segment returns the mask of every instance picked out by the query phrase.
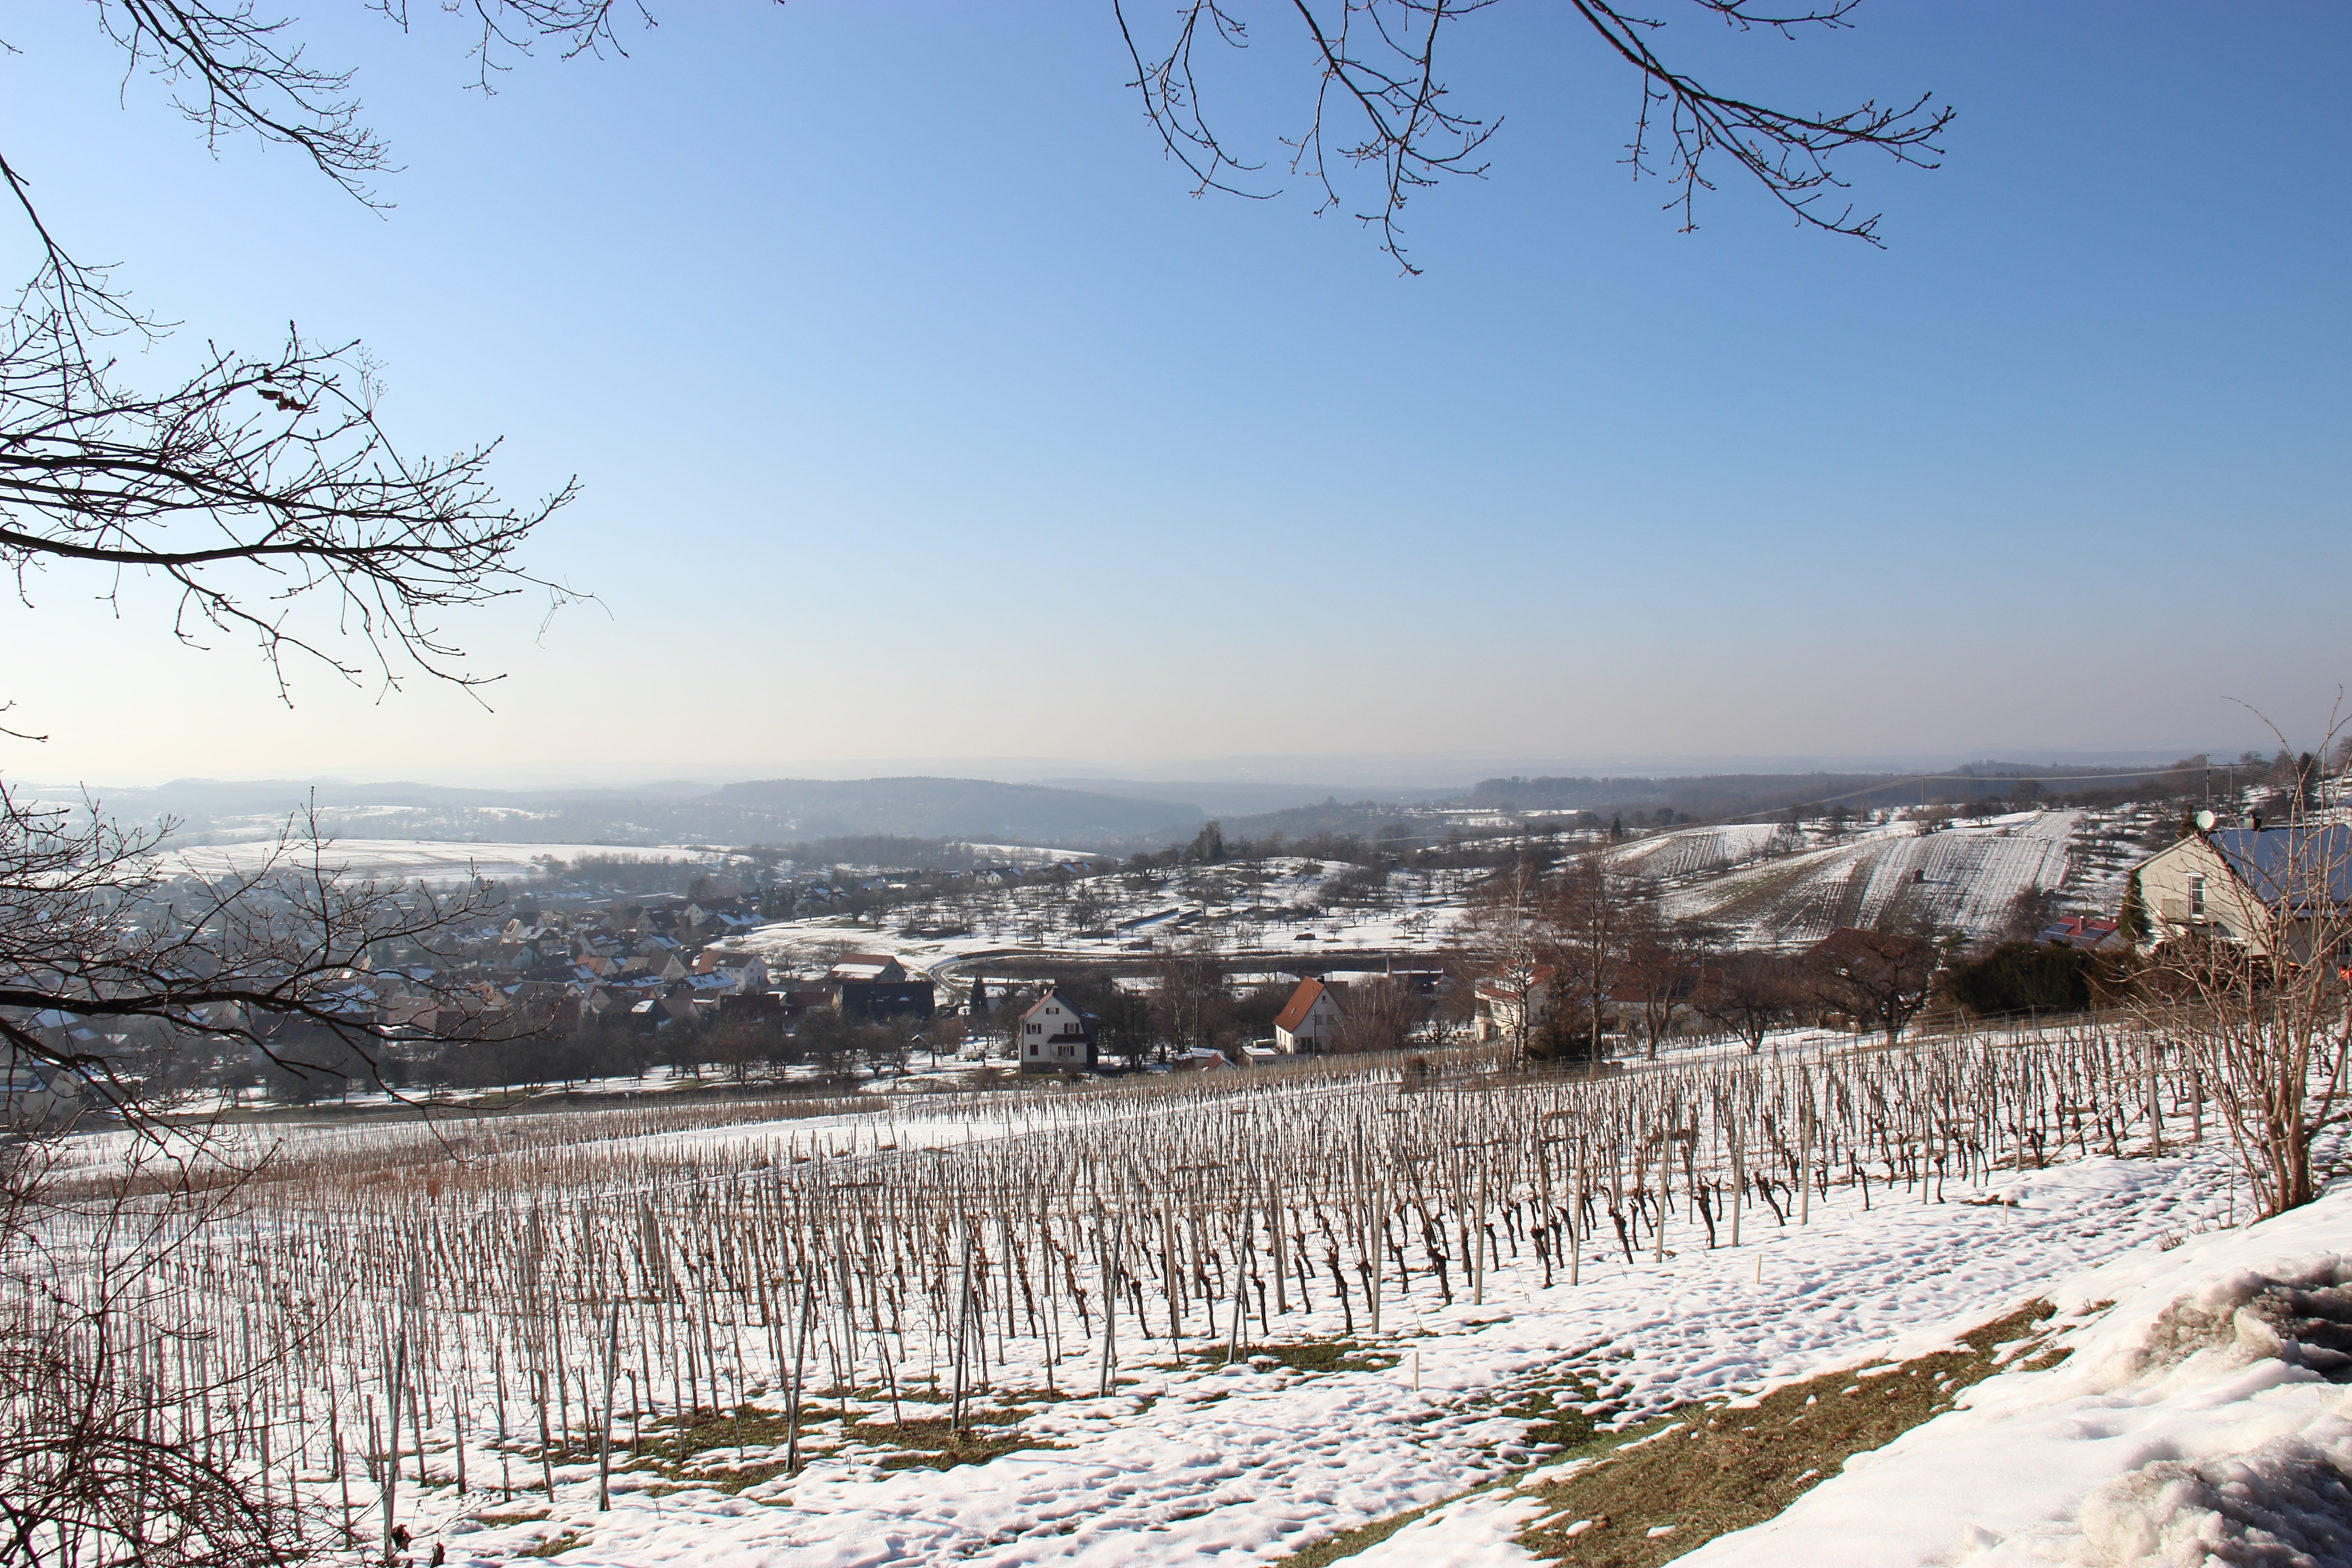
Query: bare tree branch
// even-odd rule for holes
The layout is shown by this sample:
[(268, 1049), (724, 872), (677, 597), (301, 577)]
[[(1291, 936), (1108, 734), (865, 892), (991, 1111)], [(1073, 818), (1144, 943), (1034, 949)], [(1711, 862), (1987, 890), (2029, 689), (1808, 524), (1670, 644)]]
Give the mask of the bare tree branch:
[[(1356, 212), (1408, 274), (1419, 271), (1402, 250), (1401, 219), (1410, 197), (1451, 175), (1483, 177), (1483, 150), (1503, 122), (1454, 109), (1437, 63), (1440, 30), (1496, 0), (1291, 0), (1294, 15), (1313, 52), (1318, 79), (1306, 129), (1290, 139), (1290, 169), (1318, 187), (1318, 213), (1351, 204), (1341, 189), (1349, 169), (1371, 172), (1375, 199)], [(1858, 216), (1851, 203), (1832, 213), (1821, 198), (1845, 184), (1832, 160), (1857, 147), (1882, 152), (1899, 163), (1933, 168), (1941, 151), (1935, 141), (1952, 121), (1951, 109), (1931, 110), (1926, 94), (1903, 108), (1881, 108), (1874, 99), (1839, 114), (1800, 114), (1714, 91), (1670, 65), (1651, 43), (1664, 23), (1604, 0), (1570, 0), (1612, 55), (1639, 73), (1641, 95), (1626, 159), (1636, 177), (1664, 173), (1689, 231), (1710, 153), (1721, 150), (1804, 225), (1879, 244), (1878, 215)], [(1136, 73), (1131, 82), (1163, 147), (1194, 176), (1196, 195), (1211, 189), (1263, 199), (1279, 192), (1249, 188), (1243, 178), (1261, 167), (1236, 153), (1208, 119), (1195, 49), (1208, 37), (1240, 49), (1250, 43), (1246, 24), (1214, 0), (1192, 0), (1178, 8), (1176, 34), (1163, 51), (1147, 52), (1136, 37), (1122, 0), (1113, 6)], [(1763, 29), (1793, 37), (1805, 27), (1844, 28), (1860, 0), (1788, 7), (1750, 0), (1690, 0), (1702, 11), (1739, 31)]]
[[(191, 645), (221, 631), (254, 637), (286, 697), (288, 653), (310, 654), (351, 680), (372, 671), (390, 689), (411, 667), (471, 689), (486, 685), (439, 626), (438, 614), (535, 590), (547, 594), (550, 612), (583, 595), (522, 567), (519, 552), (535, 529), (577, 494), (573, 480), (530, 506), (505, 503), (488, 483), (495, 440), (433, 459), (401, 450), (380, 419), (381, 378), (356, 342), (326, 347), (290, 327), (282, 348), (258, 356), (209, 344), (193, 374), (163, 392), (128, 387), (104, 341), (123, 332), (158, 339), (169, 329), (133, 309), (107, 268), (81, 262), (40, 212), (26, 169), (0, 156), (0, 180), (38, 247), (42, 263), (0, 325), (0, 567), (15, 573), (19, 601), (29, 605), (33, 575), (48, 564), (79, 563), (112, 569), (103, 597), (119, 605), (123, 572), (160, 574), (177, 590), (174, 632)], [(383, 143), (362, 121), (351, 72), (316, 68), (284, 18), (262, 13), (248, 0), (216, 5), (177, 0), (95, 0), (101, 33), (122, 51), (126, 75), (156, 78), (212, 148), (238, 134), (292, 147), (354, 198), (381, 206), (371, 182), (392, 168)], [(548, 37), (568, 57), (618, 47), (614, 0), (477, 0), (472, 10), (482, 86), (509, 56)], [(332, 613), (320, 620), (296, 616), (310, 602)], [(376, 6), (404, 26), (403, 0)], [(336, 649), (354, 638), (368, 651), (355, 659)]]
[(249, 359), (211, 348), (195, 374), (163, 394), (141, 394), (115, 384), (110, 363), (91, 362), (62, 310), (20, 310), (0, 331), (0, 563), (15, 574), (20, 597), (29, 602), (32, 573), (55, 561), (154, 571), (179, 589), (178, 636), (193, 643), (206, 629), (255, 635), (284, 691), (286, 652), (310, 653), (351, 679), (362, 672), (288, 617), (296, 600), (323, 596), (341, 611), (342, 632), (365, 643), (386, 686), (399, 684), (395, 653), (432, 675), (468, 686), (482, 684), (438, 629), (434, 613), (506, 598), (530, 586), (548, 593), (552, 605), (575, 596), (569, 588), (523, 571), (515, 556), (532, 531), (577, 493), (573, 483), (527, 509), (502, 503), (487, 481), (495, 442), (442, 458), (415, 460), (395, 448), (377, 415), (378, 382), (356, 345), (321, 348), (292, 330), (276, 355)]
[[(277, 843), (250, 870), (208, 878), (176, 869), (162, 848), (173, 825), (126, 831), (90, 801), (79, 817), (61, 806), (31, 805), (0, 785), (0, 1043), (13, 1068), (32, 1066), (67, 1076), (90, 1100), (142, 1126), (167, 1109), (152, 1089), (121, 1075), (122, 1058), (95, 1028), (77, 1041), (75, 1025), (154, 1025), (169, 1046), (235, 1047), (299, 1077), (360, 1078), (378, 1085), (390, 1044), (460, 1044), (524, 1037), (550, 1025), (444, 978), (460, 936), (491, 918), (495, 902), (478, 887), (456, 894), (348, 877), (312, 815), (291, 819)], [(388, 1023), (373, 954), (391, 947), (446, 955), (431, 968), (412, 964), (398, 974), (409, 1022)]]

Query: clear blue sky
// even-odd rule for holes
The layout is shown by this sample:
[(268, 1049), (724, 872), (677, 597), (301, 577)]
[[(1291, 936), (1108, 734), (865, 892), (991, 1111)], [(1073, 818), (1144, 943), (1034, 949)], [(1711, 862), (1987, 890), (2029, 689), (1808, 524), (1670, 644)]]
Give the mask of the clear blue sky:
[[(154, 374), (205, 339), (258, 345), (289, 317), (322, 337), (362, 337), (385, 367), (393, 428), (428, 450), (503, 433), (502, 484), (528, 495), (578, 474), (586, 492), (534, 545), (533, 564), (599, 594), (541, 637), (528, 605), (453, 626), (480, 664), (509, 672), (489, 711), (421, 684), (384, 700), (307, 673), (286, 712), (247, 650), (179, 651), (136, 586), (122, 622), (89, 602), (97, 581), (56, 570), (0, 626), (18, 718), (55, 738), (0, 752), (11, 774), (126, 782), (194, 773), (475, 778), (768, 774), (939, 760), (1047, 759), (1146, 772), (1177, 759), (1427, 756), (1431, 768), (1717, 757), (1942, 757), (2257, 743), (2244, 698), (2308, 741), (2347, 674), (2347, 182), (2343, 79), (2352, 12), (2338, 5), (1871, 3), (1837, 36), (1731, 38), (1666, 0), (1667, 40), (1715, 83), (1807, 108), (1930, 90), (1959, 110), (1939, 172), (1845, 164), (1889, 248), (1795, 229), (1725, 166), (1690, 235), (1618, 163), (1636, 87), (1551, 7), (1513, 0), (1460, 26), (1451, 80), (1463, 105), (1504, 115), (1488, 178), (1420, 196), (1407, 216), (1418, 279), (1296, 187), (1276, 203), (1193, 198), (1139, 115), (1108, 7), (670, 4), (623, 59), (528, 62), (482, 99), (455, 24), (424, 5), (408, 37), (354, 5), (314, 5), (300, 26), (321, 63), (347, 62), (397, 162), (388, 216), (359, 207), (280, 148), (204, 147), (69, 5), (12, 14), (0, 62), (0, 138), (67, 238), (184, 327)], [(1225, 78), (1233, 122), (1265, 136), (1297, 123), (1307, 79), (1297, 37), (1268, 5), (1252, 55)]]

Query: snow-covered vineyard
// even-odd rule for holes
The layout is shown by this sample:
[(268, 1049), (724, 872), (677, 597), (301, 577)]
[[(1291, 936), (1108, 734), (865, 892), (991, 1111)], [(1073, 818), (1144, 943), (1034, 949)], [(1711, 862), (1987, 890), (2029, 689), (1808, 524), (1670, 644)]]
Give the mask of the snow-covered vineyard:
[[(1384, 1062), (751, 1123), (644, 1111), (476, 1121), (290, 1135), (252, 1180), (211, 1188), (205, 1219), (94, 1180), (28, 1237), (51, 1267), (9, 1310), (53, 1324), (46, 1342), (76, 1357), (109, 1356), (109, 1386), (197, 1391), (151, 1409), (152, 1436), (239, 1466), (277, 1523), (299, 1517), (330, 1550), (373, 1558), (390, 1532), (420, 1559), (488, 1563), (537, 1552), (577, 1563), (1263, 1563), (1342, 1531), (1501, 1483), (1415, 1524), (1365, 1561), (1532, 1561), (1507, 1538), (1534, 1518), (1508, 1483), (1540, 1471), (1567, 1441), (1951, 1336), (2105, 1258), (2191, 1262), (2238, 1217), (2215, 1118), (2181, 1063), (2130, 1037), (2086, 1034), (1703, 1060), (1595, 1080), (1497, 1076), (1474, 1060), (1433, 1076)], [(102, 1345), (72, 1324), (101, 1290), (118, 1292), (117, 1336)], [(2263, 1388), (2301, 1390), (2290, 1354)]]
[(1685, 829), (1631, 843), (1610, 857), (1621, 868), (1661, 882), (1670, 911), (1727, 928), (1750, 946), (1807, 945), (1840, 927), (1875, 926), (1906, 917), (1973, 936), (2000, 930), (2021, 893), (2048, 893), (2095, 912), (2112, 912), (2121, 894), (2121, 872), (2144, 851), (2125, 839), (2123, 817), (2146, 814), (2064, 810), (2024, 812), (1933, 826), (1898, 820), (1838, 835), (1793, 835), (1785, 827), (1756, 826)]

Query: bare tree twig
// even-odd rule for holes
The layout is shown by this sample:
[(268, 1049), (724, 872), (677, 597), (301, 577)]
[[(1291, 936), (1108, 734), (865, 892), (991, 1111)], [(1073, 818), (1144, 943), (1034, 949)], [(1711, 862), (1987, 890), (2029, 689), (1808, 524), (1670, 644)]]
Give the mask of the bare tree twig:
[[(1353, 205), (1341, 190), (1349, 169), (1370, 172), (1375, 198), (1355, 213), (1408, 274), (1419, 271), (1402, 249), (1401, 219), (1411, 196), (1452, 176), (1484, 177), (1484, 148), (1503, 122), (1454, 109), (1437, 63), (1440, 31), (1496, 0), (1291, 0), (1294, 15), (1312, 50), (1318, 76), (1307, 125), (1289, 145), (1291, 171), (1317, 185), (1319, 212)], [(1570, 0), (1612, 55), (1639, 74), (1641, 95), (1626, 160), (1637, 178), (1664, 173), (1688, 232), (1698, 191), (1715, 189), (1705, 171), (1710, 154), (1720, 150), (1803, 225), (1882, 245), (1876, 214), (1860, 216), (1851, 204), (1832, 213), (1821, 199), (1845, 185), (1833, 159), (1856, 148), (1882, 152), (1899, 163), (1934, 168), (1953, 110), (1929, 108), (1929, 94), (1897, 108), (1871, 100), (1841, 113), (1801, 114), (1717, 92), (1672, 66), (1651, 42), (1664, 24), (1605, 0)], [(1234, 152), (1208, 119), (1196, 50), (1205, 37), (1247, 48), (1247, 25), (1214, 0), (1192, 0), (1178, 9), (1176, 34), (1164, 49), (1150, 53), (1138, 41), (1122, 0), (1113, 6), (1136, 73), (1131, 82), (1163, 147), (1193, 175), (1195, 195), (1213, 189), (1264, 200), (1279, 192), (1249, 188), (1243, 178), (1262, 167)], [(1845, 28), (1859, 0), (1787, 7), (1749, 0), (1690, 0), (1703, 11), (1740, 32), (1760, 29), (1792, 37), (1806, 27)]]

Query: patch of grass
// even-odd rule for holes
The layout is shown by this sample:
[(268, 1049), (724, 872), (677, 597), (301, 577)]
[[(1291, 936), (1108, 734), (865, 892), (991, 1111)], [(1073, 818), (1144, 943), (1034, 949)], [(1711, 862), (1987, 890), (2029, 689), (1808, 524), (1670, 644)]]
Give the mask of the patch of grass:
[(692, 1486), (732, 1495), (787, 1474), (791, 1468), (783, 1460), (736, 1467), (723, 1471), (700, 1473), (694, 1478)]
[[(1522, 1534), (1520, 1543), (1547, 1560), (1601, 1568), (1656, 1568), (1716, 1537), (1773, 1518), (1855, 1453), (1875, 1449), (1949, 1406), (1958, 1391), (2006, 1367), (2053, 1365), (2058, 1355), (2002, 1356), (2000, 1348), (2032, 1339), (2054, 1309), (2038, 1302), (1963, 1335), (1967, 1350), (1938, 1352), (1902, 1363), (1835, 1373), (1781, 1388), (1748, 1408), (1692, 1406), (1652, 1426), (1651, 1440), (1639, 1442), (1623, 1433), (1591, 1436), (1580, 1447), (1606, 1457), (1575, 1475), (1529, 1490), (1559, 1522)], [(1581, 1519), (1594, 1523), (1572, 1537), (1566, 1528)], [(1646, 1532), (1656, 1526), (1672, 1526), (1672, 1533), (1653, 1538)]]
[[(1394, 1351), (1367, 1348), (1350, 1339), (1241, 1347), (1233, 1359), (1245, 1363), (1258, 1357), (1266, 1357), (1295, 1371), (1310, 1373), (1385, 1370), (1398, 1364), (1402, 1357)], [(1230, 1363), (1224, 1350), (1185, 1357), (1198, 1367), (1222, 1367)]]
[(550, 1538), (523, 1552), (519, 1555), (535, 1558), (551, 1558), (582, 1543), (583, 1538), (575, 1531), (567, 1531), (561, 1535)]
[(1346, 1531), (1276, 1560), (1273, 1568), (1323, 1568), (1373, 1547), (1444, 1503), (1433, 1503)]
[[(741, 1406), (740, 1423), (734, 1411), (714, 1415), (700, 1411), (693, 1413), (697, 1418), (682, 1429), (672, 1426), (646, 1437), (645, 1446), (647, 1456), (673, 1461), (680, 1455), (680, 1436), (684, 1437), (683, 1453), (688, 1458), (706, 1449), (780, 1445), (789, 1442), (792, 1426), (783, 1413), (747, 1405)], [(800, 1425), (804, 1433), (819, 1412), (804, 1401)], [(620, 1453), (625, 1446), (615, 1443), (615, 1453)]]
[(1595, 1444), (1625, 1440), (1622, 1435), (1596, 1433), (1596, 1423), (1606, 1416), (1606, 1411), (1587, 1413), (1575, 1402), (1558, 1401), (1553, 1391), (1534, 1389), (1497, 1407), (1500, 1414), (1528, 1422), (1528, 1429), (1522, 1446), (1544, 1453), (1549, 1463)]
[[(1436, 1509), (1493, 1488), (1510, 1485), (1517, 1476), (1505, 1476), (1447, 1499), (1343, 1531), (1275, 1561), (1274, 1568), (1323, 1568), (1372, 1547)], [(1568, 1412), (1583, 1425), (1583, 1436), (1577, 1443), (1563, 1445), (1563, 1452), (1546, 1455), (1546, 1464), (1609, 1451), (1677, 1424), (1673, 1417), (1664, 1417), (1617, 1433), (1594, 1433), (1590, 1429), (1593, 1417)], [(1550, 1395), (1538, 1394), (1519, 1405), (1539, 1403), (1542, 1410), (1551, 1409)], [(1546, 1440), (1531, 1434), (1530, 1443)], [(1518, 1405), (1507, 1413), (1523, 1414)]]
[(1061, 1445), (1009, 1432), (992, 1433), (970, 1429), (958, 1434), (942, 1419), (906, 1423), (905, 1427), (878, 1424), (856, 1428), (860, 1439), (903, 1448), (874, 1461), (883, 1469), (893, 1470), (932, 1466), (945, 1470), (967, 1464), (982, 1464), (1004, 1455), (1025, 1450), (1059, 1448)]
[[(877, 1455), (858, 1454), (856, 1458), (889, 1471), (931, 1465), (943, 1468), (985, 1462), (1013, 1452), (1061, 1447), (1044, 1439), (1020, 1435), (1009, 1429), (1031, 1410), (1017, 1406), (986, 1413), (1001, 1419), (955, 1431), (945, 1418), (918, 1419), (898, 1424), (880, 1412), (841, 1425), (837, 1414), (816, 1419), (814, 1407), (805, 1407), (800, 1426), (803, 1461), (840, 1456), (848, 1443), (884, 1451)], [(736, 1447), (735, 1423), (730, 1415), (688, 1427), (688, 1459), (676, 1460), (675, 1434), (664, 1434), (659, 1442), (648, 1441), (646, 1458), (672, 1485), (661, 1489), (702, 1489), (734, 1494), (788, 1474), (788, 1466), (780, 1457), (730, 1467), (696, 1464), (694, 1455)], [(747, 1408), (742, 1426), (742, 1445), (782, 1451), (791, 1441), (791, 1427), (781, 1414)], [(1022, 1394), (1024, 1399), (1050, 1400), (1066, 1396), (1040, 1390)]]

